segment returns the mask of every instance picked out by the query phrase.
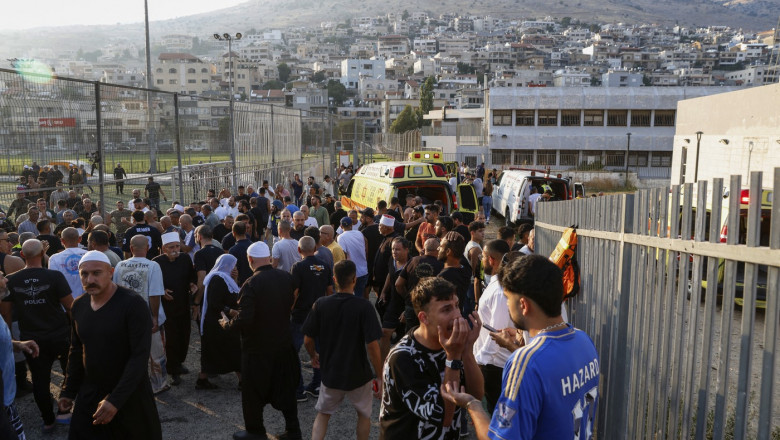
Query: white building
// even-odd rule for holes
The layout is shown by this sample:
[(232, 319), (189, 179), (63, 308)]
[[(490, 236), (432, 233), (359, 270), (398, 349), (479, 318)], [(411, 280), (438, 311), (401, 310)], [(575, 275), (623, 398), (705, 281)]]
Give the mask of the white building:
[(385, 66), (385, 59), (346, 59), (341, 62), (341, 76), (340, 81), (346, 88), (354, 89), (358, 88), (360, 77), (367, 76), (379, 79), (386, 77)]
[(723, 87), (570, 87), (543, 88), (490, 88), (486, 112), (489, 139), (490, 163), (497, 167), (529, 165), (566, 169), (582, 164), (602, 164), (605, 168), (624, 169), (626, 162), (626, 151), (630, 132), (630, 146), (629, 165), (642, 177), (669, 178), (676, 118), (677, 103), (684, 99), (725, 93), (737, 88)]

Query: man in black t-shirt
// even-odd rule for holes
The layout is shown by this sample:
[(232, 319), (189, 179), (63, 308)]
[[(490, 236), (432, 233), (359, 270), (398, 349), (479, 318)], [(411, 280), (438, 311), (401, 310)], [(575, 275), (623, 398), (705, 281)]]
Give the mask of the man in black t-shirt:
[(167, 202), (167, 198), (164, 193), (159, 183), (153, 181), (155, 180), (150, 176), (144, 190), (145, 197), (148, 197), (150, 200), (150, 206), (158, 211), (160, 208), (160, 194), (163, 198)]
[(421, 279), (428, 277), (434, 277), (442, 271), (444, 264), (438, 260), (438, 254), (439, 240), (436, 238), (428, 238), (424, 244), (424, 255), (415, 257), (410, 260), (401, 272), (396, 282), (396, 290), (404, 299), (404, 312), (407, 333), (412, 328), (420, 324), (412, 304), (410, 293)]
[(124, 183), (123, 179), (127, 178), (126, 170), (122, 167), (121, 163), (117, 163), (113, 171), (113, 176), (115, 180), (116, 194), (124, 194), (123, 190), (124, 188)]
[[(290, 326), (296, 351), (297, 354), (303, 344), (303, 336), (302, 327), (315, 302), (318, 298), (333, 294), (333, 281), (330, 266), (315, 256), (316, 244), (312, 237), (306, 236), (299, 239), (298, 250), (303, 259), (292, 265), (291, 272), (293, 277), (296, 301), (291, 316)], [(301, 400), (306, 398), (304, 392), (316, 397), (320, 386), (320, 373), (319, 368), (314, 368), (312, 380), (305, 388), (301, 376), (296, 394)]]
[(196, 272), (198, 290), (193, 300), (193, 317), (199, 316), (204, 292), (204, 287), (203, 283), (207, 274), (211, 271), (219, 257), (225, 253), (221, 248), (214, 246), (212, 242), (213, 236), (211, 228), (206, 225), (200, 225), (195, 231), (195, 241), (201, 248), (194, 253), (194, 268)]
[(441, 241), (438, 251), (438, 259), (444, 264), (444, 268), (439, 272), (438, 277), (445, 279), (455, 285), (459, 302), (458, 306), (462, 313), (465, 304), (467, 292), (470, 284), (472, 272), (471, 268), (463, 264), (461, 260), (462, 259), (466, 244), (464, 239), (458, 232), (450, 231), (444, 237)]
[(149, 225), (145, 221), (144, 212), (137, 210), (132, 213), (132, 215), (135, 225), (127, 230), (123, 238), (123, 244), (122, 249), (125, 253), (126, 258), (130, 258), (130, 241), (134, 235), (144, 235), (148, 237), (149, 243), (149, 247), (146, 259), (152, 259), (160, 254), (160, 249), (162, 245), (161, 235), (158, 229)]
[(26, 355), (31, 374), (35, 399), (43, 419), (44, 433), (52, 433), (55, 426), (55, 416), (51, 402), (50, 386), (51, 380), (51, 369), (55, 360), (59, 360), (63, 372), (67, 370), (70, 327), (68, 316), (73, 300), (69, 284), (62, 273), (42, 267), (43, 251), (43, 244), (38, 239), (29, 239), (23, 244), (21, 254), (27, 266), (8, 277), (7, 287), (9, 294), (0, 304), (0, 312), (10, 328), (13, 312), (18, 319), (21, 340), (34, 340), (40, 349), (37, 357)]
[[(334, 270), (338, 293), (318, 299), (313, 306), (303, 327), (305, 346), (312, 360), (312, 366), (322, 368), (322, 382), (316, 406), (317, 413), (312, 432), (313, 439), (324, 438), (330, 417), (337, 409), (343, 398), (347, 397), (357, 411), (358, 417), (356, 438), (361, 440), (368, 439), (372, 406), (372, 387), (374, 396), (380, 397), (382, 366), (378, 341), (381, 336), (381, 330), (371, 303), (353, 294), (356, 281), (356, 267), (353, 261), (343, 260), (336, 264)], [(372, 382), (375, 373), (379, 378)]]

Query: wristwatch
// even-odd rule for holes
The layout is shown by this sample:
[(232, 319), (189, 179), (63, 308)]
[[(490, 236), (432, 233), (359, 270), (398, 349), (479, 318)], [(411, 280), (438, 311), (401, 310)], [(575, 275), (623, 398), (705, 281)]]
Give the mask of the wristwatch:
[(464, 367), (462, 360), (456, 359), (452, 359), (454, 360), (446, 360), (445, 362), (445, 366), (451, 369), (458, 370), (462, 370)]

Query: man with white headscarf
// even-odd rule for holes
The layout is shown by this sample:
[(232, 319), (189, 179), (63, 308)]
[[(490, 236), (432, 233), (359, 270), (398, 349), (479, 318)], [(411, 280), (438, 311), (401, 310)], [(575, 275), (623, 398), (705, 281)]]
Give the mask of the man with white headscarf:
[(178, 385), (182, 382), (180, 376), (189, 372), (183, 365), (189, 346), (191, 330), (190, 321), (190, 310), (191, 294), (197, 290), (197, 279), (193, 264), (188, 254), (181, 252), (181, 245), (179, 233), (174, 231), (162, 234), (163, 254), (153, 259), (161, 268), (165, 293), (161, 302), (166, 316), (165, 335), (165, 348), (167, 359), (167, 370), (172, 376), (172, 385)]
[(270, 250), (264, 242), (255, 242), (247, 251), (249, 263), (254, 272), (241, 288), (237, 310), (231, 310), (219, 323), (227, 330), (236, 329), (241, 331), (242, 371), (243, 380), (242, 393), (242, 406), (246, 430), (234, 434), (233, 439), (256, 439), (267, 438), (263, 420), (263, 409), (267, 403), (282, 412), (285, 420), (286, 432), (277, 437), (291, 439), (302, 439), (295, 394), (299, 379), (298, 357), (293, 345), (290, 323), (291, 310), (295, 301), (293, 276), (289, 273), (272, 267)]
[(165, 355), (163, 344), (163, 327), (166, 317), (161, 304), (161, 298), (165, 293), (161, 268), (157, 263), (146, 258), (149, 247), (149, 241), (146, 235), (135, 235), (130, 239), (129, 246), (132, 257), (119, 263), (116, 267), (113, 276), (114, 283), (135, 292), (147, 301), (151, 312), (152, 320), (152, 339), (150, 360), (151, 372), (150, 378), (154, 395), (170, 389), (167, 378)]
[(224, 374), (235, 372), (241, 381), (241, 342), (238, 334), (225, 332), (220, 328), (219, 321), (223, 313), (236, 308), (238, 297), (239, 287), (236, 281), (238, 275), (236, 266), (237, 260), (235, 256), (228, 254), (223, 254), (216, 261), (213, 267), (203, 280), (204, 292), (202, 303), (202, 311), (199, 322), (201, 338), (201, 369), (196, 384), (196, 389), (214, 389), (218, 387), (207, 379), (209, 375)]
[(69, 364), (57, 408), (64, 413), (74, 410), (70, 426), (70, 438), (140, 438), (152, 440), (162, 439), (160, 422), (147, 371), (150, 353), (152, 324), (147, 303), (135, 293), (112, 282), (112, 270), (109, 259), (101, 251), (90, 251), (78, 262), (84, 294), (73, 302), (72, 313), (73, 322)]

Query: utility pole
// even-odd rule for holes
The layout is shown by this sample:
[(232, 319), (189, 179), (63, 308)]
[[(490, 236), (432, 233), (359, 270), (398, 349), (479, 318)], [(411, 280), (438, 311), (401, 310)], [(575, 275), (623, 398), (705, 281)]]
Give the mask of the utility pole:
[(628, 175), (629, 165), (630, 145), (630, 141), (632, 133), (628, 132), (627, 135), (626, 157), (625, 168), (625, 177), (624, 186), (628, 188)]

